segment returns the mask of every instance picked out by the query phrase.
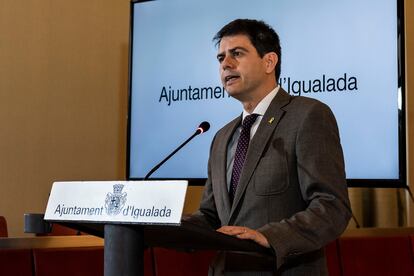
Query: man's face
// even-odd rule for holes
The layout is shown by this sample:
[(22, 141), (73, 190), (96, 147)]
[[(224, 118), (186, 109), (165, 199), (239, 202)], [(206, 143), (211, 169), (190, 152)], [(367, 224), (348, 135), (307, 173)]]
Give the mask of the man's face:
[(265, 63), (265, 59), (260, 57), (257, 51), (246, 35), (236, 35), (223, 37), (220, 42), (217, 58), (220, 64), (220, 74), (222, 83), (226, 91), (233, 97), (241, 101), (248, 101), (253, 99), (262, 93), (263, 86), (265, 85), (265, 81), (268, 76), (268, 70)]

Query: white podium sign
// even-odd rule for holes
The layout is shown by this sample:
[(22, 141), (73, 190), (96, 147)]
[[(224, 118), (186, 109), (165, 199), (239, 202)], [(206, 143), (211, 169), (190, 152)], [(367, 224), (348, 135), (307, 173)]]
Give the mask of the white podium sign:
[(179, 224), (181, 219), (188, 181), (83, 181), (79, 182), (54, 182), (45, 213), (45, 220), (62, 221), (110, 222), (144, 224)]

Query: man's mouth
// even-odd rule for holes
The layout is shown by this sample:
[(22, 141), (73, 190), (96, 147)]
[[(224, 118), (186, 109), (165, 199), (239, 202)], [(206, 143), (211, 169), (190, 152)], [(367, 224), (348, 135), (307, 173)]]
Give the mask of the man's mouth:
[(235, 81), (241, 77), (237, 75), (229, 75), (224, 78), (225, 82), (225, 84), (229, 85), (233, 83)]

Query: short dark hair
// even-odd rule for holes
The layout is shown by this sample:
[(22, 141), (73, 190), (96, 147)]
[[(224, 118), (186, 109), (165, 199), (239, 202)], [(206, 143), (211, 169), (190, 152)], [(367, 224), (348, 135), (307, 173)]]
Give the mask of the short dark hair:
[(275, 30), (263, 21), (256, 20), (250, 19), (237, 19), (224, 26), (221, 30), (217, 32), (217, 33), (212, 40), (216, 42), (216, 46), (219, 45), (223, 37), (238, 35), (246, 35), (250, 40), (252, 44), (256, 49), (260, 57), (262, 57), (267, 53), (271, 52), (275, 52), (278, 56), (278, 62), (276, 66), (275, 71), (276, 81), (278, 82), (280, 76), (281, 70), (281, 49), (279, 37)]

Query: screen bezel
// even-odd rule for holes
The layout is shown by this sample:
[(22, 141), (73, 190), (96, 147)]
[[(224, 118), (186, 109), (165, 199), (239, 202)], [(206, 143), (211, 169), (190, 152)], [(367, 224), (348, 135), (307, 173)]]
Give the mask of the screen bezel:
[[(396, 0), (397, 4), (397, 37), (398, 83), (398, 91), (401, 101), (401, 109), (398, 110), (398, 129), (399, 151), (399, 179), (347, 179), (347, 183), (348, 187), (399, 188), (407, 188), (407, 167), (406, 138), (406, 105), (405, 62), (405, 51), (404, 0)], [(127, 180), (142, 180), (145, 178), (130, 177), (130, 149), (131, 129), (132, 85), (132, 58), (133, 40), (134, 6), (139, 3), (153, 1), (157, 0), (132, 0), (130, 4), (130, 26), (129, 49), (129, 67), (128, 90), (128, 105), (127, 128), (126, 176)], [(206, 178), (168, 178), (168, 180), (188, 180), (190, 186), (204, 186)], [(167, 178), (150, 178), (150, 180), (167, 180)], [(177, 147), (178, 147), (181, 141), (177, 141)], [(168, 152), (164, 154), (167, 156)]]

